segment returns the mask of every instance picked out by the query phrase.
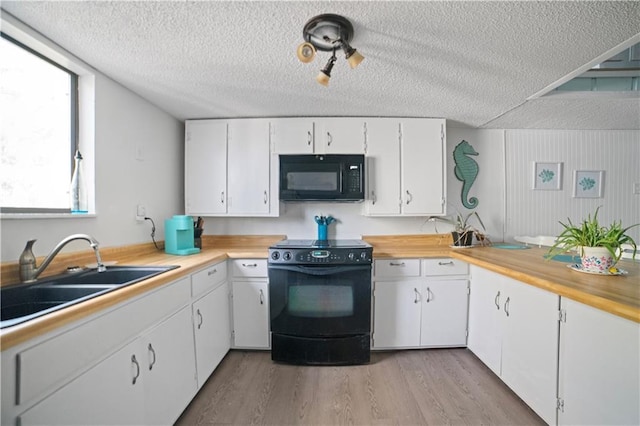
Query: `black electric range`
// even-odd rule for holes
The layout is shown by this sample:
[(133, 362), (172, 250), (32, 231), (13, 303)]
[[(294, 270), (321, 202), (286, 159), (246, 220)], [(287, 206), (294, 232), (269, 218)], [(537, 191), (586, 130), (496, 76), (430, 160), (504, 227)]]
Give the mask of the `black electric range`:
[(283, 240), (269, 248), (268, 266), (272, 353), (272, 360), (285, 363), (307, 365), (339, 365), (368, 363), (370, 358), (372, 246), (361, 240)]

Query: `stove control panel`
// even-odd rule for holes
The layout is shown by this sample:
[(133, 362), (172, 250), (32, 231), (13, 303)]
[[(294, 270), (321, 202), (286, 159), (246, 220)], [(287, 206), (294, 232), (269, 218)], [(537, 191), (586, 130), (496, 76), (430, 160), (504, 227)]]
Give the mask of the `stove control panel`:
[(291, 249), (269, 248), (269, 263), (274, 264), (365, 264), (372, 264), (372, 248), (356, 248), (350, 249), (346, 248), (328, 249), (317, 248), (307, 249)]

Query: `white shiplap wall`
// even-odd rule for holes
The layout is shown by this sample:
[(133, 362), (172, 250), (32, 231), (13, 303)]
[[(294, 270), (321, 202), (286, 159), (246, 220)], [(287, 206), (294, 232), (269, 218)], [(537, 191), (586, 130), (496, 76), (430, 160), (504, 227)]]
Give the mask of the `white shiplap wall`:
[[(562, 229), (558, 221), (566, 222), (569, 217), (574, 223), (580, 221), (601, 205), (599, 219), (604, 223), (620, 219), (625, 226), (640, 222), (640, 196), (633, 193), (635, 183), (640, 183), (640, 131), (634, 130), (607, 131), (515, 130), (507, 130), (505, 136), (505, 155), (506, 211), (505, 238), (509, 240), (516, 235), (557, 235)], [(573, 198), (573, 170), (604, 170), (604, 197), (595, 199)], [(558, 191), (532, 190), (533, 161), (544, 162), (563, 162), (562, 190)], [(631, 234), (638, 242), (640, 234), (640, 227), (635, 227)]]

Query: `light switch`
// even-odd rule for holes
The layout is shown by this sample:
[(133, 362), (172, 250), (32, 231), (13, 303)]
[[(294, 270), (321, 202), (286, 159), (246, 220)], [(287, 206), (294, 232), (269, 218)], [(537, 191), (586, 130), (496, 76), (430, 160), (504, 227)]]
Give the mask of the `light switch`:
[(634, 194), (636, 195), (640, 195), (640, 183), (634, 183)]

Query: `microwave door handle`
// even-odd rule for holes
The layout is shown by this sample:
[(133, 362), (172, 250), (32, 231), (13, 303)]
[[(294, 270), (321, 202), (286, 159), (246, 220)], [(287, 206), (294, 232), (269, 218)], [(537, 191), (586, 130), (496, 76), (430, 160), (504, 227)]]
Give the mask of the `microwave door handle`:
[(269, 265), (269, 269), (303, 273), (309, 275), (321, 276), (360, 271), (368, 270), (369, 271), (371, 267), (370, 265), (350, 265), (342, 266), (320, 267), (308, 267), (300, 265)]

